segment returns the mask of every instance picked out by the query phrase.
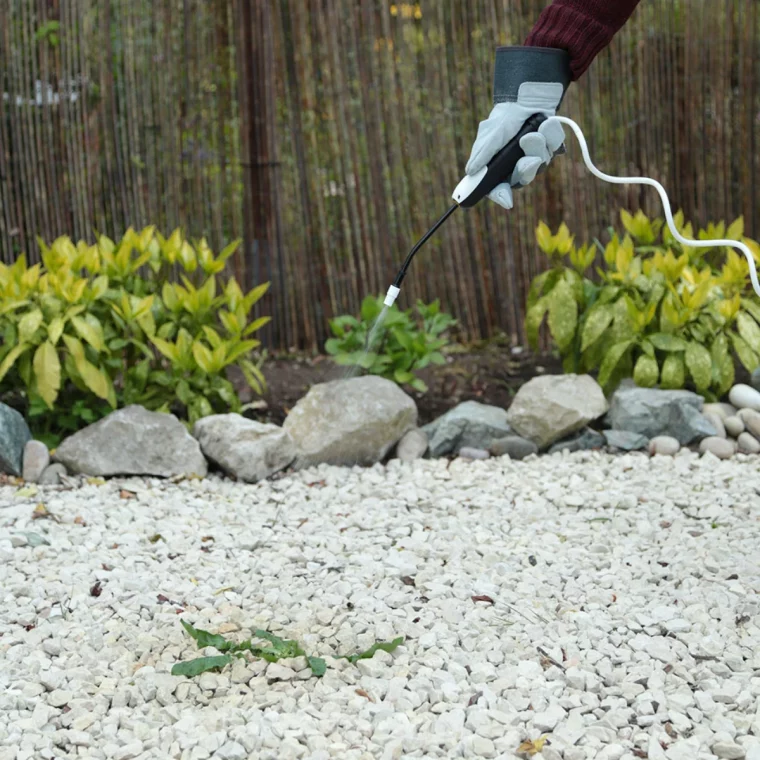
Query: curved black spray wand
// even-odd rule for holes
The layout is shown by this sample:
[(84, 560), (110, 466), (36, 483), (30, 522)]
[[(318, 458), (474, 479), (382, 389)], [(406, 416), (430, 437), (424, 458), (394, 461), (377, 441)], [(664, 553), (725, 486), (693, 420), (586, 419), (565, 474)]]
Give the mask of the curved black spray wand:
[(487, 166), (474, 175), (468, 175), (459, 183), (452, 196), (456, 202), (444, 213), (411, 249), (386, 295), (384, 303), (387, 307), (392, 306), (399, 294), (401, 284), (415, 255), (430, 238), (459, 207), (470, 208), (474, 206), (500, 184), (510, 181), (517, 163), (525, 154), (520, 146), (521, 137), (537, 130), (540, 125), (547, 118), (542, 114), (535, 114), (528, 119), (515, 137), (491, 159)]

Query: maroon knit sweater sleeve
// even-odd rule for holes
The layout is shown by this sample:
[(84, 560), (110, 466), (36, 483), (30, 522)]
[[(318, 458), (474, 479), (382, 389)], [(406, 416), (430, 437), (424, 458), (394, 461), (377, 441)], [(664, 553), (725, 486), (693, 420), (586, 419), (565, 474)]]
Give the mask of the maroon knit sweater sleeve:
[(578, 79), (588, 68), (597, 54), (611, 42), (614, 36), (632, 15), (640, 0), (554, 0), (541, 14), (535, 26), (525, 41), (525, 45), (539, 47), (560, 48), (568, 51), (570, 55), (572, 76), (574, 80)]

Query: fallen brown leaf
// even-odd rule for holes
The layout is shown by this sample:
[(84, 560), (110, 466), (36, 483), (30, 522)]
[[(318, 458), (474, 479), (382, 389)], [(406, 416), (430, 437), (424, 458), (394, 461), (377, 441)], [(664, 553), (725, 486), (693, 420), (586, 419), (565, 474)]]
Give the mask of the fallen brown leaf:
[(468, 707), (475, 705), (483, 694), (483, 693), (484, 692), (480, 691), (472, 695), (468, 701)]
[(415, 579), (412, 577), (408, 576), (404, 576), (400, 578), (402, 579), (401, 580), (404, 585), (409, 586), (415, 587)]
[(486, 595), (473, 595), (471, 598), (473, 602), (477, 603), (478, 602), (484, 602), (492, 604), (495, 604), (494, 600), (490, 596)]
[(59, 518), (53, 514), (49, 511), (44, 503), (38, 503), (34, 509), (32, 515), (32, 520), (46, 519), (50, 519), (56, 522), (60, 522)]
[(547, 737), (540, 737), (542, 738), (531, 740), (526, 740), (520, 744), (516, 751), (519, 754), (523, 754), (529, 756), (533, 756), (541, 752), (545, 744), (547, 744)]
[(201, 538), (201, 542), (204, 543), (208, 542), (213, 541), (215, 542), (215, 538), (212, 536), (208, 535)]
[(99, 597), (102, 592), (102, 585), (101, 581), (97, 581), (90, 589), (90, 595), (94, 597)]
[(102, 563), (101, 565), (102, 569), (108, 572), (112, 571), (114, 567), (105, 563)]
[(134, 492), (129, 491), (125, 489), (121, 489), (123, 490), (120, 490), (119, 495), (121, 499), (132, 499), (136, 498), (136, 493)]
[(355, 690), (356, 694), (365, 698), (374, 703), (376, 701), (363, 689), (360, 688)]
[(78, 515), (74, 519), (73, 523), (85, 527), (87, 526), (87, 524), (83, 517)]

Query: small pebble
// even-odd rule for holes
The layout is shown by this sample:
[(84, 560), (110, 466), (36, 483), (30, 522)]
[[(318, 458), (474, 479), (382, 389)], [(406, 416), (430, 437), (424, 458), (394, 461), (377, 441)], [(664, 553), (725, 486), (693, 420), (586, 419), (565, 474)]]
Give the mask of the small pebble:
[(705, 414), (710, 413), (718, 415), (724, 421), (730, 417), (736, 415), (737, 409), (731, 404), (722, 402), (720, 403), (712, 403), (704, 404), (702, 411)]
[(738, 445), (738, 449), (741, 453), (750, 454), (755, 454), (760, 453), (760, 441), (753, 435), (747, 432), (743, 432), (738, 437), (737, 441)]
[(650, 455), (673, 456), (678, 453), (681, 448), (680, 442), (675, 438), (668, 436), (657, 436), (649, 441), (649, 451)]
[(493, 442), (489, 448), (490, 455), (496, 457), (503, 456), (507, 456), (511, 459), (519, 461), (529, 456), (537, 454), (539, 450), (537, 445), (533, 442), (519, 436), (507, 436)]
[(760, 393), (749, 385), (743, 384), (736, 384), (729, 392), (729, 400), (732, 405), (739, 409), (748, 408), (760, 411)]
[(36, 440), (30, 440), (25, 445), (23, 452), (22, 476), (25, 481), (31, 483), (37, 483), (45, 470), (50, 463), (50, 456), (49, 451), (46, 445), (40, 441)]
[(703, 415), (710, 423), (715, 428), (717, 437), (726, 438), (726, 430), (721, 416), (714, 412), (708, 411), (703, 413)]
[(735, 439), (745, 431), (744, 423), (739, 416), (732, 415), (724, 419), (724, 426), (727, 433)]
[(59, 485), (61, 476), (65, 477), (67, 473), (66, 467), (60, 463), (53, 463), (46, 467), (44, 471), (41, 475), (38, 481), (40, 485)]
[(699, 448), (699, 452), (703, 454), (708, 452), (720, 459), (730, 459), (736, 452), (736, 443), (731, 440), (714, 436), (703, 439), (700, 443)]
[(490, 456), (489, 452), (485, 450), (469, 447), (464, 447), (459, 450), (459, 457), (464, 459), (479, 460), (484, 460), (489, 458)]

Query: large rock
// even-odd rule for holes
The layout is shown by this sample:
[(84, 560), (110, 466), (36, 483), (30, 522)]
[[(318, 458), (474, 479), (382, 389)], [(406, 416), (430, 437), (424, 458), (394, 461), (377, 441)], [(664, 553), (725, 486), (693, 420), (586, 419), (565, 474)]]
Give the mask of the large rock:
[(508, 411), (508, 422), (518, 434), (535, 442), (541, 449), (579, 430), (603, 415), (609, 408), (601, 387), (588, 375), (565, 374), (534, 377), (521, 387)]
[(617, 391), (613, 394), (607, 419), (610, 428), (637, 433), (649, 439), (664, 435), (670, 436), (677, 439), (682, 446), (711, 436), (716, 436), (717, 431), (701, 413), (704, 402), (701, 396), (688, 391), (644, 388), (625, 388)]
[(456, 453), (462, 448), (472, 448), (487, 450), (496, 440), (514, 434), (507, 421), (507, 412), (502, 408), (473, 401), (468, 401), (460, 404), (423, 428), (429, 439), (429, 456), (438, 457)]
[(635, 451), (647, 448), (649, 442), (647, 438), (637, 433), (619, 430), (604, 430), (603, 434), (608, 445), (616, 449), (623, 451)]
[(299, 401), (286, 418), (283, 428), (290, 434), (297, 448), (296, 466), (301, 468), (323, 463), (342, 466), (371, 465), (384, 459), (392, 447), (410, 430), (416, 427), (417, 409), (414, 401), (393, 382), (376, 376), (367, 376), (343, 380), (338, 380), (313, 386), (305, 397)]
[(205, 457), (216, 464), (225, 472), (242, 481), (257, 482), (285, 468), (293, 462), (296, 456), (296, 448), (289, 434), (276, 425), (257, 422), (234, 413), (204, 417), (195, 423), (192, 433), (199, 443)]
[(119, 475), (145, 475), (163, 477), (186, 475), (206, 476), (207, 463), (197, 442), (174, 415), (152, 412), (140, 406), (132, 405), (116, 411), (64, 440), (56, 450), (53, 459), (65, 465), (70, 473), (107, 477)]
[(23, 452), (26, 444), (33, 437), (22, 415), (14, 409), (0, 402), (0, 473), (21, 477), (22, 471)]

